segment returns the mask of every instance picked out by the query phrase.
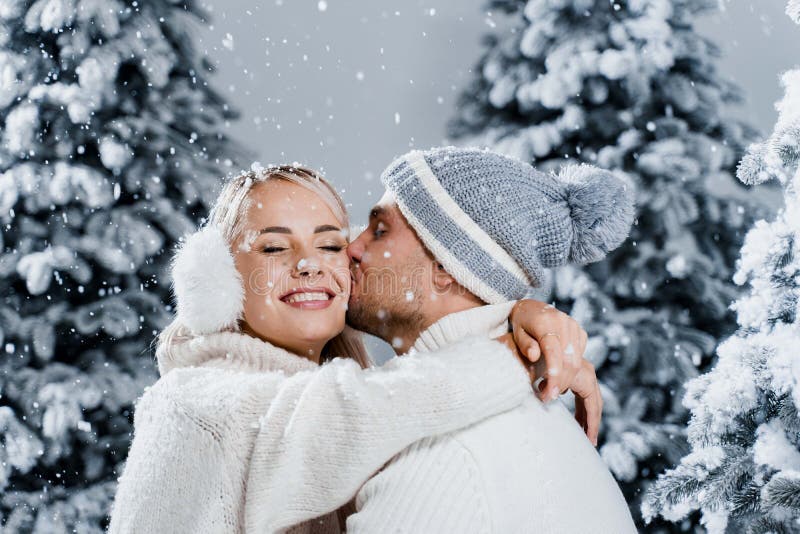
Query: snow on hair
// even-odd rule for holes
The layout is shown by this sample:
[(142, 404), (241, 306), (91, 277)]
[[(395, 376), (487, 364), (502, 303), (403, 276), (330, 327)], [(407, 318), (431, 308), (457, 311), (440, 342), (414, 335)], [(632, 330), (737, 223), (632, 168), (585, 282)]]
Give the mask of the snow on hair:
[(252, 204), (252, 199), (249, 194), (253, 186), (274, 179), (281, 179), (305, 188), (313, 192), (325, 201), (343, 228), (349, 228), (349, 220), (344, 202), (331, 184), (316, 171), (307, 167), (295, 164), (271, 166), (242, 173), (225, 183), (209, 215), (210, 222), (219, 226), (225, 238), (232, 244), (243, 235), (245, 216)]

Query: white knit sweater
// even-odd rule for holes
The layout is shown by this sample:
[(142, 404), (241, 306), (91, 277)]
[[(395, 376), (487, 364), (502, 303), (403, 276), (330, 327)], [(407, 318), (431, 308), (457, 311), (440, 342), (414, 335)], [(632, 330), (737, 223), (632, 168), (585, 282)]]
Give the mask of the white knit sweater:
[[(623, 534), (636, 532), (626, 503), (618, 486), (600, 457), (571, 414), (559, 400), (543, 405), (530, 390), (524, 402), (512, 410), (498, 414), (469, 427), (448, 434), (426, 438), (410, 446), (362, 487), (356, 498), (356, 511), (346, 522), (348, 534), (399, 533), (417, 534), (480, 533)], [(461, 340), (472, 334), (495, 335), (505, 330), (511, 304), (482, 307), (447, 316), (422, 333), (414, 347), (421, 353), (464, 346)]]
[[(429, 356), (398, 359), (379, 369), (361, 370), (354, 361), (337, 359), (321, 367), (251, 336), (233, 333), (218, 333), (193, 339), (177, 347), (178, 367), (168, 371), (136, 401), (133, 440), (112, 508), (109, 533), (277, 533), (336, 510), (353, 497), (360, 486), (396, 453), (421, 438), (451, 431), (518, 405), (531, 390), (527, 374), (507, 349), (497, 342), (477, 337)], [(304, 524), (302, 531), (337, 529), (331, 515)]]

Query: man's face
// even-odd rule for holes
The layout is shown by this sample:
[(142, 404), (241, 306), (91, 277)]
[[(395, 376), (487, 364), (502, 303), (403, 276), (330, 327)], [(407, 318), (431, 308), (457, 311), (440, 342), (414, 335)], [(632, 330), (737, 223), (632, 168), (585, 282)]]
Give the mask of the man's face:
[(391, 196), (387, 193), (371, 211), (368, 226), (348, 247), (347, 251), (353, 263), (353, 284), (347, 314), (347, 322), (352, 327), (380, 337), (394, 345), (396, 340), (386, 339), (399, 329), (420, 329), (425, 321), (425, 304), (433, 294), (432, 276), (436, 263), (398, 208)]

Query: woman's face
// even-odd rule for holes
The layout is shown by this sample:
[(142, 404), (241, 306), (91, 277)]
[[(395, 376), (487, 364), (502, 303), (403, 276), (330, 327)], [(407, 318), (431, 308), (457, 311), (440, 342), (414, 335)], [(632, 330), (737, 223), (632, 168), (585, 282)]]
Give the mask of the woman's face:
[(343, 331), (351, 283), (348, 257), (346, 252), (347, 240), (341, 224), (324, 200), (310, 190), (281, 179), (272, 179), (256, 185), (249, 191), (252, 204), (246, 216), (245, 232), (233, 246), (235, 262), (244, 282), (245, 292), (243, 331), (317, 362), (324, 344)]

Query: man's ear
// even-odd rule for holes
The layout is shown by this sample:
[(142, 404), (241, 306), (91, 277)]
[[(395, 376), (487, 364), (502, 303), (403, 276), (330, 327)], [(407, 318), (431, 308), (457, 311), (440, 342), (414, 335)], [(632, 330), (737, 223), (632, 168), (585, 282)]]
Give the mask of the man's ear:
[(445, 269), (442, 264), (437, 262), (434, 264), (433, 283), (438, 292), (443, 292), (448, 290), (456, 281)]

